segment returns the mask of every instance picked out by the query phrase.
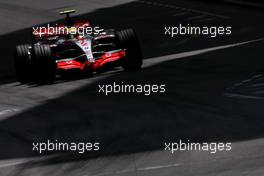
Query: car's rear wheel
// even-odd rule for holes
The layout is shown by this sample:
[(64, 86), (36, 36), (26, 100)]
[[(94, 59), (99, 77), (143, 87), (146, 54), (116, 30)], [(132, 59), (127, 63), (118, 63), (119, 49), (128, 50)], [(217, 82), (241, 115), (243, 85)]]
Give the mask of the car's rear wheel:
[(22, 45), (16, 46), (14, 56), (15, 67), (16, 73), (18, 80), (22, 83), (28, 83), (30, 80), (31, 62), (30, 52), (29, 49), (30, 45), (26, 44), (24, 45)]
[(124, 60), (122, 62), (122, 67), (125, 69), (123, 70), (131, 71), (140, 69), (142, 65), (142, 61), (143, 59), (142, 55), (139, 41), (135, 31), (132, 29), (124, 29), (126, 30), (118, 31), (116, 34), (117, 38), (117, 42), (119, 46), (120, 47), (126, 49), (126, 56)]
[(47, 83), (52, 83), (54, 80), (56, 72), (56, 63), (54, 59), (52, 57), (52, 53), (51, 49), (49, 45), (34, 45), (32, 48), (32, 57), (33, 75), (34, 75), (33, 80), (34, 82), (46, 84)]

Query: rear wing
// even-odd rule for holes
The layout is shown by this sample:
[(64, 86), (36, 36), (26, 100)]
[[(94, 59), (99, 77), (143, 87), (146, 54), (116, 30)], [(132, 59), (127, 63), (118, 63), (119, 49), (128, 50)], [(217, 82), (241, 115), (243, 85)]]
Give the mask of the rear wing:
[(72, 27), (74, 25), (73, 21), (70, 16), (71, 13), (75, 13), (77, 11), (73, 10), (64, 10), (66, 11), (62, 11), (61, 10), (60, 15), (66, 15), (65, 20), (65, 25), (69, 27)]

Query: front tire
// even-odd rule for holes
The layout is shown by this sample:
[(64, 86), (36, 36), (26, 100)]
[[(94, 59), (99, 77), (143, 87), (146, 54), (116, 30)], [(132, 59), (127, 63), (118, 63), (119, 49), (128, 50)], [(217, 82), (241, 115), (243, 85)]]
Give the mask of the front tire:
[(129, 71), (137, 70), (141, 68), (143, 61), (142, 61), (143, 59), (141, 51), (140, 45), (136, 32), (132, 29), (124, 29), (126, 30), (118, 31), (116, 34), (117, 38), (117, 42), (120, 47), (124, 49), (126, 49), (126, 56), (122, 63), (122, 66), (124, 70)]

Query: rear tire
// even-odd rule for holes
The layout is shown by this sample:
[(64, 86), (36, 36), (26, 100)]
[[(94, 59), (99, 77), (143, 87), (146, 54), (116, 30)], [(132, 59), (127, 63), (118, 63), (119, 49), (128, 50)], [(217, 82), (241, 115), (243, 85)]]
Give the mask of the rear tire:
[(139, 41), (136, 32), (132, 29), (124, 29), (126, 30), (119, 31), (116, 33), (118, 46), (124, 49), (126, 49), (126, 56), (124, 60), (122, 62), (122, 66), (124, 70), (129, 71), (137, 70), (141, 68), (143, 60), (142, 54)]
[(29, 49), (30, 45), (26, 44), (25, 45), (21, 45), (17, 46), (16, 47), (15, 51), (14, 56), (15, 67), (16, 73), (18, 80), (19, 81), (22, 83), (26, 83), (30, 82), (30, 78), (31, 64), (31, 58)]
[(43, 84), (52, 83), (54, 80), (56, 72), (56, 63), (54, 59), (52, 57), (52, 53), (51, 49), (49, 45), (34, 45), (32, 48), (32, 57), (33, 75), (33, 81), (37, 83)]

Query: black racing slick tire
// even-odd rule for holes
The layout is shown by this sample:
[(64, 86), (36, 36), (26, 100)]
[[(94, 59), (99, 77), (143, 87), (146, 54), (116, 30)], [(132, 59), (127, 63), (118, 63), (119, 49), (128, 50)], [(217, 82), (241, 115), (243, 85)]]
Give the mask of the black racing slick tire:
[(19, 81), (22, 83), (27, 83), (30, 81), (31, 61), (30, 51), (29, 49), (30, 45), (26, 44), (24, 45), (22, 45), (16, 46), (14, 56), (15, 69), (18, 80)]
[(51, 49), (49, 45), (34, 45), (32, 48), (32, 58), (33, 74), (34, 76), (33, 81), (37, 83), (44, 84), (51, 83), (54, 81), (56, 73), (56, 63), (54, 59), (52, 57), (52, 53)]
[(136, 32), (132, 29), (127, 29), (120, 31), (116, 32), (117, 42), (120, 47), (124, 49), (126, 49), (126, 56), (124, 60), (122, 62), (122, 66), (124, 70), (129, 71), (137, 70), (141, 68), (143, 61), (142, 61), (143, 59), (140, 45)]

